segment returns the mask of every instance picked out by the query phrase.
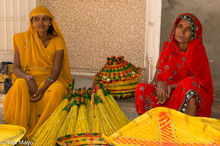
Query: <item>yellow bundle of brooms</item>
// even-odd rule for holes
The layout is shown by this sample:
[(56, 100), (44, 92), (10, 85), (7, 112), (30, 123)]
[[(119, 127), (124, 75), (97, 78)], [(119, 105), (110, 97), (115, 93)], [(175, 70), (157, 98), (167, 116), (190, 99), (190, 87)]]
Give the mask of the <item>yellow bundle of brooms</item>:
[(107, 136), (111, 134), (119, 129), (128, 123), (129, 123), (129, 120), (121, 110), (116, 102), (112, 96), (107, 89), (104, 88), (103, 85), (97, 82), (97, 83), (94, 84), (92, 89), (91, 90), (91, 98), (89, 112), (89, 121), (90, 129), (92, 133), (101, 133)]
[(96, 90), (97, 88), (97, 93), (101, 98), (104, 104), (104, 105), (108, 111), (108, 113), (111, 113), (111, 118), (115, 120), (115, 124), (120, 128), (129, 123), (129, 121), (125, 114), (122, 111), (115, 100), (111, 94), (108, 90), (109, 89), (104, 88), (103, 84), (98, 84)]
[(86, 92), (86, 89), (77, 89), (73, 94), (73, 83), (71, 87), (68, 91), (68, 93), (65, 98), (50, 117), (45, 122), (38, 130), (34, 135), (32, 139), (34, 141), (34, 145), (55, 145), (57, 138), (60, 139), (60, 137), (67, 137), (70, 135), (98, 135), (95, 133), (103, 134), (108, 136), (115, 132), (119, 129), (126, 125), (129, 121), (117, 104), (114, 99), (108, 91), (100, 84), (94, 84), (94, 87), (91, 89), (90, 87)]
[(34, 135), (33, 134), (32, 140), (34, 141), (34, 145), (55, 145), (56, 143), (57, 135), (66, 117), (69, 110), (69, 108), (73, 101), (72, 99), (74, 84), (74, 80), (73, 78), (72, 83), (69, 83), (69, 87), (67, 89), (68, 92), (62, 101), (56, 109), (48, 119), (42, 124)]
[(82, 93), (80, 99), (80, 105), (78, 110), (78, 114), (76, 126), (76, 133), (90, 133), (90, 129), (89, 127), (87, 115), (86, 111), (85, 98), (84, 99), (85, 91), (85, 87), (82, 91)]
[[(79, 107), (78, 112), (77, 120), (75, 125), (69, 124), (70, 127), (75, 127), (76, 125), (76, 131), (71, 134), (64, 135), (60, 137), (58, 137), (57, 142), (61, 145), (78, 145), (82, 144), (86, 145), (98, 144), (100, 145), (106, 143), (103, 141), (99, 143), (94, 139), (97, 139), (97, 135), (100, 139), (103, 139), (98, 135), (102, 135), (109, 136), (116, 131), (124, 126), (129, 123), (129, 121), (117, 104), (114, 99), (108, 91), (104, 89), (104, 87), (100, 84), (95, 84), (93, 88), (89, 89), (85, 93), (85, 89), (83, 90), (84, 94), (81, 94), (81, 103)], [(71, 114), (72, 108), (74, 107), (72, 107), (69, 113), (70, 114)], [(88, 112), (87, 108), (89, 109), (89, 114)]]
[[(92, 89), (90, 88), (88, 88), (88, 89), (85, 93), (84, 97), (85, 99), (86, 111), (88, 120), (89, 120), (89, 112), (90, 108), (91, 96)], [(89, 123), (90, 122), (88, 122), (88, 123)]]
[(57, 138), (63, 136), (75, 133), (76, 125), (78, 114), (78, 106), (80, 105), (81, 89), (78, 89), (73, 95), (73, 102), (71, 106), (71, 109), (70, 109), (68, 114), (61, 128), (58, 133)]

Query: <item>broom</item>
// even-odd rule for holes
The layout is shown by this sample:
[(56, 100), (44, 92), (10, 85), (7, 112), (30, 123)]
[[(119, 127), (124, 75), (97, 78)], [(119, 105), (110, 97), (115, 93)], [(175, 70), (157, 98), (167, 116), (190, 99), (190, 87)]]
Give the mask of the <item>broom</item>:
[(72, 117), (69, 121), (69, 123), (65, 123), (68, 125), (66, 133), (67, 135), (71, 134), (75, 134), (76, 132), (76, 126), (78, 114), (80, 102), (80, 96), (77, 96), (75, 100), (74, 101), (73, 105), (70, 112), (72, 112), (69, 114), (72, 114)]
[(86, 110), (88, 114), (89, 112), (90, 107), (91, 93), (92, 89), (90, 88), (89, 87), (87, 91), (86, 91), (84, 96), (85, 98)]
[(63, 124), (58, 133), (57, 138), (67, 135), (72, 134), (75, 132), (76, 123), (78, 112), (78, 106), (80, 102), (80, 98), (79, 93), (81, 89), (78, 89), (73, 95), (73, 102), (71, 106), (71, 108)]
[(97, 93), (101, 98), (108, 112), (111, 113), (111, 117), (114, 121), (114, 122), (117, 126), (119, 129), (129, 123), (129, 121), (125, 114), (123, 113), (117, 103), (112, 96), (108, 90), (104, 88), (102, 84), (98, 84), (97, 88), (95, 89), (97, 89)]
[[(56, 139), (58, 130), (59, 130), (63, 122), (66, 117), (68, 110), (68, 107), (69, 101), (72, 97), (72, 93), (74, 85), (74, 79), (73, 79), (71, 84), (70, 82), (67, 89), (67, 93), (62, 101), (49, 118), (42, 124), (34, 135), (33, 134), (32, 140), (34, 141), (34, 145), (55, 145), (56, 143)], [(72, 99), (71, 101), (73, 101)], [(65, 110), (66, 108), (67, 110)]]
[(94, 95), (95, 105), (95, 109), (96, 115), (98, 119), (99, 124), (100, 132), (101, 133), (107, 136), (111, 135), (113, 133), (117, 130), (117, 127), (115, 127), (114, 123), (110, 116), (111, 113), (108, 112), (104, 106), (102, 101), (100, 97), (96, 94)]
[[(32, 139), (34, 141), (34, 145), (42, 145), (49, 144), (54, 145), (56, 143), (56, 139), (57, 133), (66, 117), (67, 114), (71, 106), (70, 105), (70, 104), (66, 106), (63, 108), (64, 104), (66, 105), (65, 100), (66, 100), (65, 98), (54, 112), (48, 119), (38, 130), (33, 136)], [(70, 103), (73, 101), (71, 98)]]
[(91, 95), (91, 88), (88, 88), (85, 93), (84, 97), (85, 99), (86, 113), (88, 121), (89, 127), (91, 130), (91, 126), (89, 120), (90, 122), (90, 117), (89, 113), (90, 109)]
[(101, 133), (100, 124), (99, 126), (99, 121), (97, 113), (97, 105), (95, 103), (95, 98), (94, 100), (95, 92), (94, 87), (91, 91), (91, 98), (90, 102), (89, 115), (89, 124), (91, 133)]
[(85, 102), (84, 93), (85, 95), (85, 88), (84, 88), (81, 93), (80, 105), (79, 108), (77, 120), (76, 127), (76, 131), (74, 132), (79, 133), (90, 133), (90, 129), (89, 128), (87, 116)]

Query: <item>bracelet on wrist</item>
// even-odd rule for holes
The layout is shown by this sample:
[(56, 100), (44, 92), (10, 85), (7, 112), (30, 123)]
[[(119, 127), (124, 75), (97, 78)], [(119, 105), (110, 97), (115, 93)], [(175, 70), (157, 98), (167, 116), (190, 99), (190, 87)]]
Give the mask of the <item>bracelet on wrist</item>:
[(31, 76), (29, 76), (25, 78), (26, 82), (27, 82), (32, 79), (34, 78)]
[(52, 83), (56, 81), (55, 80), (50, 78), (47, 78), (47, 82), (48, 81)]

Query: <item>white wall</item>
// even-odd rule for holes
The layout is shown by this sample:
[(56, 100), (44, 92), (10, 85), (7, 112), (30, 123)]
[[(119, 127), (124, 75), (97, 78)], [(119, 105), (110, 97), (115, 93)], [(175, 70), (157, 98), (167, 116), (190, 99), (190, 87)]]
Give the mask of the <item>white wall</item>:
[(162, 4), (162, 0), (149, 0), (147, 1), (146, 10), (146, 30), (145, 35), (145, 59), (144, 66), (148, 71), (149, 69), (148, 76), (148, 82), (152, 80), (155, 71), (157, 60), (159, 56), (160, 46), (160, 34), (161, 18)]
[(15, 33), (21, 32), (26, 31), (29, 25), (29, 15), (31, 10), (35, 7), (36, 7), (36, 0), (0, 0), (0, 61), (12, 61), (13, 59), (13, 40), (12, 40), (14, 32)]

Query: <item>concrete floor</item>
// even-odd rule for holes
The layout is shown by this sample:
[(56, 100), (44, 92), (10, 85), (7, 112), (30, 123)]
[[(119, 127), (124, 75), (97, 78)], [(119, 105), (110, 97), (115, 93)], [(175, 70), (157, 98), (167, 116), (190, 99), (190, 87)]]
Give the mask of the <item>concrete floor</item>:
[(212, 107), (212, 113), (211, 117), (214, 118), (220, 119), (220, 94), (216, 94), (218, 95), (214, 96), (214, 101)]
[[(135, 103), (135, 99), (134, 97), (132, 98), (126, 99), (122, 99), (116, 100), (118, 104), (122, 110), (128, 118), (130, 120), (132, 120), (139, 116), (136, 111)], [(214, 100), (212, 107), (212, 113), (211, 117), (213, 118), (220, 119), (220, 96), (217, 97), (219, 98), (215, 97)]]

